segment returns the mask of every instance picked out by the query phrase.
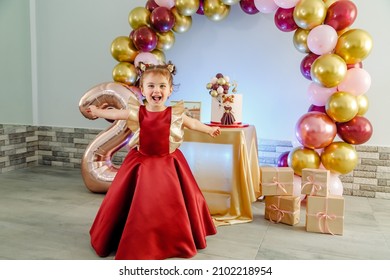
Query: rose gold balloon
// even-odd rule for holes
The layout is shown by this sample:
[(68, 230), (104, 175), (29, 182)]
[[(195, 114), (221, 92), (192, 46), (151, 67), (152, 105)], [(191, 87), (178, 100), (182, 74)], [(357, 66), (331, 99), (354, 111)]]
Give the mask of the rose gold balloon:
[[(87, 147), (83, 155), (81, 163), (81, 170), (83, 179), (86, 186), (91, 192), (101, 193), (105, 193), (108, 189), (119, 168), (113, 164), (111, 160), (113, 155), (119, 150), (126, 145), (132, 134), (128, 128), (126, 119), (114, 122), (106, 129), (97, 135), (97, 136)], [(138, 99), (139, 93), (139, 89), (122, 83), (109, 82), (100, 84), (87, 91), (79, 101), (79, 109), (82, 115), (87, 118), (93, 120), (92, 116), (87, 111), (89, 105), (94, 105), (98, 106), (106, 103), (106, 107), (121, 109), (127, 109), (130, 95), (135, 94)]]
[(300, 143), (305, 147), (313, 149), (318, 149), (323, 148), (327, 146), (332, 142), (335, 137), (337, 133), (337, 129), (336, 125), (333, 121), (327, 114), (319, 112), (308, 112), (301, 117), (298, 121), (295, 129), (297, 138)]

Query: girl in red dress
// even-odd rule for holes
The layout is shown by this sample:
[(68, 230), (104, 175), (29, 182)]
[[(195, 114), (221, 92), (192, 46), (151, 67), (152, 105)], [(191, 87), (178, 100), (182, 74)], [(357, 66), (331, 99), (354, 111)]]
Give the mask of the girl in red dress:
[(141, 63), (140, 89), (146, 100), (145, 105), (140, 104), (136, 96), (130, 97), (128, 110), (102, 109), (90, 105), (89, 110), (91, 116), (114, 120), (126, 120), (133, 133), (129, 144), (132, 148), (124, 160), (113, 181), (99, 209), (90, 231), (92, 246), (98, 255), (104, 257), (116, 252), (115, 259), (163, 259), (176, 257), (183, 258), (193, 257), (198, 250), (206, 247), (206, 236), (217, 233), (206, 202), (185, 158), (178, 148), (183, 140), (184, 127), (206, 133), (213, 137), (220, 134), (220, 127), (211, 127), (185, 115), (183, 101), (171, 107), (164, 105), (173, 90), (173, 76), (176, 68), (173, 64), (148, 66)]

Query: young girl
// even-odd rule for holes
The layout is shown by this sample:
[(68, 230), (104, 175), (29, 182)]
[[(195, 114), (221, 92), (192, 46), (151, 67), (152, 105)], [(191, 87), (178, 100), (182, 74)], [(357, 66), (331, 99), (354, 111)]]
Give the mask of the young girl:
[(116, 251), (115, 259), (163, 259), (175, 257), (189, 258), (195, 255), (198, 250), (206, 247), (206, 236), (215, 234), (216, 230), (204, 198), (182, 153), (178, 148), (183, 140), (184, 127), (206, 133), (213, 137), (220, 135), (220, 128), (208, 126), (185, 115), (183, 101), (169, 108), (165, 104), (173, 89), (173, 76), (176, 68), (173, 64), (148, 66), (141, 63), (140, 87), (147, 104), (141, 106), (135, 95), (130, 98), (128, 110), (102, 109), (90, 105), (89, 110), (91, 116), (114, 120), (126, 120), (133, 134), (129, 144), (132, 148), (119, 169), (104, 199), (90, 230), (92, 246), (98, 255), (104, 257)]

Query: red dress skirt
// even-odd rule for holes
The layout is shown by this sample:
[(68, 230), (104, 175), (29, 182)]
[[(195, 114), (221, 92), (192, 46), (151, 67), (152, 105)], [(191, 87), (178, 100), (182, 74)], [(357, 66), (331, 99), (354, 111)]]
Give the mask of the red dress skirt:
[(138, 148), (133, 148), (126, 157), (115, 177), (104, 199), (90, 230), (91, 244), (98, 255), (103, 257), (115, 252), (115, 259), (163, 259), (176, 257), (189, 258), (195, 255), (198, 249), (206, 248), (206, 236), (215, 234), (216, 230), (208, 209), (206, 202), (198, 186), (187, 162), (181, 151), (177, 149), (169, 153), (169, 138), (172, 113), (171, 106), (161, 112), (148, 112), (145, 107), (141, 105), (139, 112), (139, 143)]

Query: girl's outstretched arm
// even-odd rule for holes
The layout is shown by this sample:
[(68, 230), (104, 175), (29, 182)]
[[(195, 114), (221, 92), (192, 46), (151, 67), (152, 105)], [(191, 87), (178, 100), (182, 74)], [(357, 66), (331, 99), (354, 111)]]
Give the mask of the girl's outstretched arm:
[(183, 115), (183, 125), (189, 129), (194, 130), (201, 132), (206, 133), (213, 137), (215, 137), (221, 134), (221, 131), (219, 127), (215, 127), (206, 125), (201, 122), (198, 120), (190, 117), (184, 114)]
[(129, 110), (118, 109), (112, 108), (114, 109), (104, 109), (97, 107), (94, 105), (90, 105), (87, 110), (87, 113), (90, 113), (93, 118), (103, 118), (113, 120), (126, 120), (129, 116)]

